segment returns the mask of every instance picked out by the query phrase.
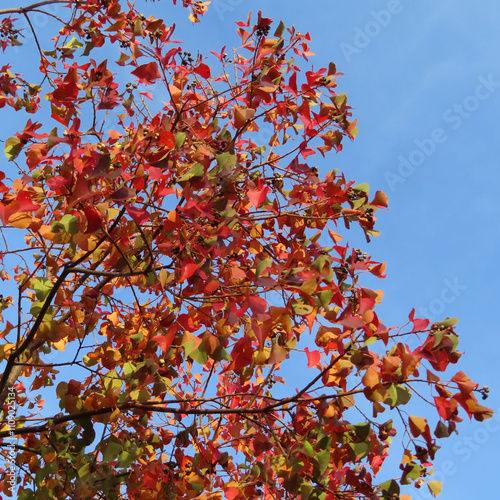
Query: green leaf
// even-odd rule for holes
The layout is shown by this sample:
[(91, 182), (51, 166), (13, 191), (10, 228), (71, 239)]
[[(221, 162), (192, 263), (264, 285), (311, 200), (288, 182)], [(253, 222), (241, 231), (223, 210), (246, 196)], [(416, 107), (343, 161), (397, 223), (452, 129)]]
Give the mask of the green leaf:
[[(40, 313), (44, 305), (44, 302), (38, 301), (34, 301), (36, 302), (33, 302), (30, 308), (30, 314), (35, 317), (37, 317)], [(44, 321), (50, 321), (52, 318), (52, 309), (50, 306), (44, 316)]]
[(370, 453), (371, 449), (371, 443), (369, 442), (360, 442), (356, 443), (349, 443), (349, 446), (351, 449), (355, 458), (357, 459), (361, 459), (365, 457)]
[(369, 192), (369, 184), (365, 182), (363, 183), (362, 183), (352, 187), (353, 190), (355, 190), (367, 193)]
[(24, 489), (19, 493), (18, 498), (18, 500), (36, 500), (36, 498), (34, 492), (30, 489)]
[(217, 155), (216, 158), (217, 163), (221, 172), (225, 172), (229, 173), (233, 169), (236, 164), (237, 160), (237, 156), (232, 154), (228, 152), (224, 152), (224, 153)]
[(392, 407), (395, 407), (406, 404), (410, 401), (411, 397), (411, 391), (407, 388), (400, 385), (395, 384), (391, 384), (387, 389), (388, 396), (384, 402)]
[(197, 163), (191, 167), (182, 177), (178, 179), (178, 182), (183, 182), (191, 179), (194, 177), (199, 177), (203, 176), (204, 172), (204, 168), (202, 164), (198, 163)]
[(296, 472), (301, 471), (304, 467), (305, 464), (304, 463), (300, 458), (295, 458), (291, 460), (290, 460), (288, 464), (292, 471), (292, 472)]
[(123, 383), (123, 381), (114, 370), (110, 370), (104, 380), (104, 385), (107, 391), (112, 391), (115, 389), (120, 389)]
[(293, 495), (297, 494), (301, 485), (303, 481), (300, 475), (296, 473), (294, 473), (289, 476), (285, 478), (283, 484), (286, 490)]
[(179, 133), (175, 134), (175, 146), (177, 149), (181, 147), (184, 143), (186, 138), (186, 134), (183, 132), (177, 132)]
[(82, 479), (90, 475), (91, 471), (90, 470), (90, 462), (88, 462), (83, 465), (83, 466), (79, 468), (77, 472), (79, 477)]
[(322, 436), (324, 437), (319, 438), (322, 434), (324, 433), (320, 430), (318, 434), (318, 440), (316, 444), (316, 449), (323, 450), (329, 450), (331, 449), (331, 445), (332, 439), (331, 435), (326, 434)]
[(259, 478), (260, 476), (260, 468), (258, 464), (254, 464), (250, 472), (250, 474), (256, 478)]
[(282, 468), (286, 461), (285, 457), (281, 455), (271, 457), (270, 462), (271, 466), (274, 470), (278, 470)]
[(365, 204), (365, 198), (358, 198), (360, 199), (356, 199), (351, 202), (352, 204), (352, 208), (356, 210), (358, 209)]
[(128, 377), (135, 372), (135, 367), (132, 363), (128, 362), (126, 362), (123, 366), (123, 372), (125, 376), (125, 377), (129, 378)]
[(303, 444), (303, 447), (305, 454), (311, 457), (314, 457), (315, 455), (314, 449), (313, 448), (311, 444), (306, 440)]
[(63, 381), (59, 383), (56, 388), (56, 393), (57, 397), (61, 399), (62, 398), (66, 395), (68, 388), (68, 383)]
[(299, 303), (293, 303), (292, 306), (295, 314), (300, 315), (307, 315), (313, 312), (314, 308), (313, 306), (305, 304)]
[(72, 39), (65, 45), (60, 48), (64, 49), (68, 49), (79, 48), (83, 47), (83, 44), (74, 37), (72, 37)]
[(88, 446), (92, 444), (94, 441), (96, 436), (93, 426), (88, 426), (90, 427), (86, 427), (82, 433), (82, 436), (84, 444)]
[(347, 102), (346, 92), (338, 95), (333, 98), (334, 103), (338, 106), (341, 106)]
[(314, 488), (309, 484), (305, 483), (301, 485), (300, 494), (300, 500), (306, 500), (310, 497), (314, 490)]
[(322, 473), (323, 475), (327, 468), (330, 461), (330, 453), (328, 450), (324, 450), (318, 453), (317, 453), (315, 457), (318, 462), (321, 475)]
[(22, 149), (23, 145), (18, 137), (11, 137), (5, 141), (5, 146), (4, 150), (5, 154), (9, 161), (14, 160), (18, 156)]
[(201, 343), (199, 347), (191, 352), (189, 355), (190, 358), (197, 362), (201, 364), (205, 364), (208, 360), (208, 355), (206, 352), (206, 347), (204, 343)]
[(448, 327), (456, 325), (458, 322), (458, 318), (446, 318), (445, 320), (436, 323), (437, 326)]
[(408, 463), (405, 468), (401, 482), (403, 484), (409, 484), (412, 482), (409, 480), (415, 480), (421, 477), (424, 467), (415, 463)]
[(317, 295), (319, 302), (323, 307), (327, 307), (330, 303), (333, 296), (333, 294), (332, 290), (323, 290), (325, 291), (320, 291)]
[(50, 292), (53, 287), (52, 282), (46, 278), (36, 278), (31, 281), (31, 285), (35, 291), (37, 299), (40, 301), (44, 301)]
[(370, 430), (370, 424), (368, 423), (361, 423), (363, 424), (358, 424), (353, 426), (357, 436), (360, 440), (365, 441), (368, 437)]
[(283, 22), (281, 20), (274, 34), (275, 37), (282, 37), (285, 31), (285, 26)]
[(458, 336), (454, 334), (451, 334), (447, 335), (447, 337), (452, 343), (453, 345), (452, 352), (455, 352), (459, 342)]
[(210, 356), (213, 360), (220, 361), (226, 360), (227, 361), (231, 362), (232, 358), (230, 354), (224, 347), (220, 346), (218, 346)]
[(60, 220), (53, 223), (51, 229), (53, 233), (58, 233), (63, 230), (72, 235), (77, 234), (79, 230), (78, 227), (78, 219), (76, 216), (69, 214), (65, 214)]
[(400, 493), (400, 488), (398, 484), (395, 480), (389, 480), (380, 484), (379, 486), (381, 489), (385, 494), (384, 496), (386, 496), (390, 498), (394, 498), (398, 496)]
[(103, 453), (103, 462), (109, 462), (113, 461), (122, 453), (124, 445), (123, 441), (114, 436), (111, 436), (106, 444), (102, 443), (104, 444), (100, 447)]
[(120, 455), (116, 465), (119, 469), (120, 468), (128, 469), (133, 462), (135, 461), (136, 457), (137, 456), (133, 453), (127, 452), (128, 451), (123, 451)]
[(85, 49), (82, 55), (84, 56), (89, 55), (92, 49), (95, 48), (95, 43), (93, 42), (86, 42), (85, 45)]
[(269, 258), (268, 258), (261, 260), (258, 264), (257, 263), (255, 276), (258, 277), (263, 273), (265, 269), (266, 269), (272, 265), (272, 260)]

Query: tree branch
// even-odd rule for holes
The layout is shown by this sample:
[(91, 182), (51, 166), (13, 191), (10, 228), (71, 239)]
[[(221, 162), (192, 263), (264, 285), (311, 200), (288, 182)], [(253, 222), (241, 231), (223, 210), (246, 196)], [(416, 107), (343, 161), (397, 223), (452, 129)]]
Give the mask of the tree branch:
[(23, 14), (37, 8), (52, 4), (69, 4), (73, 3), (73, 0), (45, 0), (40, 2), (24, 7), (0, 9), (0, 15), (4, 15), (8, 14), (19, 13)]

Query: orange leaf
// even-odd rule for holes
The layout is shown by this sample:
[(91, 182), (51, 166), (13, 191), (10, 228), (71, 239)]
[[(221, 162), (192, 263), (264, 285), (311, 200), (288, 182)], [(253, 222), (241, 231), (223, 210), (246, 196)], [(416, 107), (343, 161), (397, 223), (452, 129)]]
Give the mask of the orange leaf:
[(374, 198), (370, 203), (370, 205), (372, 205), (376, 207), (380, 207), (384, 208), (388, 207), (388, 198), (386, 194), (384, 192), (380, 191), (376, 191), (375, 197)]
[(238, 107), (234, 109), (234, 124), (237, 129), (243, 128), (247, 123), (248, 121), (252, 120), (255, 114), (255, 110), (250, 108), (244, 108)]

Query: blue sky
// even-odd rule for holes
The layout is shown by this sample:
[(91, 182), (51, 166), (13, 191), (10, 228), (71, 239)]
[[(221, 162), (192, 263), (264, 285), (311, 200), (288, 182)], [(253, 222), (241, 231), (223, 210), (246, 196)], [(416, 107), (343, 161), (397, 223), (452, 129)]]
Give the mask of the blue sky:
[[(360, 131), (355, 141), (346, 144), (342, 153), (317, 161), (321, 172), (339, 167), (351, 179), (370, 184), (372, 191), (383, 190), (389, 195), (389, 211), (379, 212), (378, 227), (383, 233), (366, 248), (362, 238), (355, 237), (352, 244), (362, 246), (377, 260), (387, 261), (388, 278), (376, 284), (386, 292), (379, 314), (386, 324), (404, 324), (412, 307), (434, 320), (458, 316), (462, 350), (466, 352), (459, 366), (474, 380), (491, 388), (488, 406), (500, 411), (500, 402), (495, 343), (498, 336), (495, 308), (500, 271), (495, 264), (500, 242), (498, 200), (500, 196), (500, 145), (497, 118), (500, 114), (500, 30), (500, 5), (497, 0), (421, 2), (409, 0), (375, 0), (364, 2), (317, 0), (313, 1), (214, 0), (201, 24), (188, 25), (182, 8), (173, 9), (170, 2), (136, 2), (137, 6), (160, 17), (177, 21), (177, 39), (185, 40), (188, 50), (215, 51), (238, 44), (234, 22), (246, 18), (249, 10), (295, 26), (299, 32), (310, 32), (315, 56), (310, 62), (318, 69), (333, 60), (344, 76), (339, 79), (339, 89), (346, 92)], [(486, 424), (464, 422), (460, 434), (442, 442), (435, 469), (444, 484), (441, 500), (492, 497), (492, 479), (496, 471), (496, 445), (500, 437), (500, 419)], [(412, 495), (416, 499), (430, 497), (423, 491)]]

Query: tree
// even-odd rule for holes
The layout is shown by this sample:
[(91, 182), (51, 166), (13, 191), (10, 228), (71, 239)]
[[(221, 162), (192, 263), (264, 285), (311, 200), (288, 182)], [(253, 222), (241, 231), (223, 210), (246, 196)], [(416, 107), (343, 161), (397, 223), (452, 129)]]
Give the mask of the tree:
[[(440, 483), (428, 479), (439, 440), (453, 434), (462, 413), (481, 421), (493, 415), (475, 396), (488, 394), (462, 372), (439, 375), (460, 359), (454, 318), (431, 324), (410, 314), (407, 326), (387, 328), (374, 312), (384, 293), (367, 288), (368, 274), (383, 279), (386, 266), (345, 242), (343, 233), (357, 225), (369, 239), (375, 235), (376, 211), (389, 205), (385, 193), (370, 195), (367, 183), (357, 184), (335, 170), (320, 174), (312, 159), (342, 150), (342, 140), (355, 138), (357, 130), (344, 94), (336, 94), (337, 67), (302, 72), (297, 65), (311, 56), (308, 37), (260, 15), (237, 24), (242, 47), (230, 53), (188, 54), (175, 39), (174, 28), (118, 0), (44, 0), (26, 7), (1, 9), (0, 42), (5, 53), (12, 55), (26, 33), (33, 35), (40, 58), (39, 74), (22, 76), (16, 72), (16, 57), (1, 68), (0, 108), (26, 116), (24, 128), (4, 141), (8, 169), (0, 174), (0, 211), (3, 239), (1, 280), (12, 295), (2, 297), (1, 348), (2, 451), (10, 465), (2, 474), (2, 491), (8, 498), (18, 487), (19, 499), (73, 498), (132, 499), (187, 498), (213, 499), (280, 498), (323, 499), (400, 498), (400, 484), (426, 485), (437, 496)], [(397, 434), (405, 446), (397, 478), (377, 484), (376, 477)], [(60, 25), (50, 48), (30, 20), (34, 14), (49, 16)], [(208, 5), (191, 0), (183, 0), (191, 21), (198, 22)], [(416, 398), (436, 409), (426, 417), (407, 412)], [(272, 127), (273, 133), (267, 144), (258, 144), (260, 126)], [(303, 363), (298, 388), (283, 385)], [(111, 61), (109, 47), (120, 47), (120, 56)], [(60, 6), (57, 15), (46, 10), (51, 4)], [(26, 32), (19, 30), (20, 18), (25, 20)]]

